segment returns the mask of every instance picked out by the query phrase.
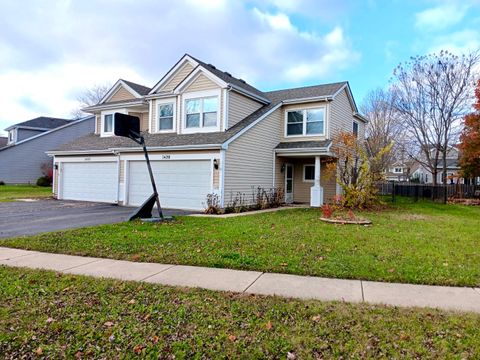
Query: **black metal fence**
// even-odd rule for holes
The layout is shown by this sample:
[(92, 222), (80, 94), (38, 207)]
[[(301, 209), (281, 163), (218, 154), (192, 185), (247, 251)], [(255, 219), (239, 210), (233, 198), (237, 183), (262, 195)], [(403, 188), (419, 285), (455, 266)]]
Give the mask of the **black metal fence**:
[(424, 184), (405, 182), (395, 182), (385, 182), (377, 183), (377, 187), (379, 195), (390, 195), (394, 201), (395, 196), (400, 196), (409, 197), (415, 200), (421, 199), (444, 202), (449, 198), (480, 198), (480, 185), (455, 184), (439, 185)]

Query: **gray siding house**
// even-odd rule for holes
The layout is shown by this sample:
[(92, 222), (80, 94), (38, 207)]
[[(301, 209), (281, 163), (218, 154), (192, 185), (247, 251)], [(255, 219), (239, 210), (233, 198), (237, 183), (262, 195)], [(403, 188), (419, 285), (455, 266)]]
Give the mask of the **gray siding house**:
[[(53, 121), (45, 120), (50, 118), (38, 118), (33, 120), (42, 119), (32, 124), (24, 125), (18, 124), (6, 129), (9, 133), (8, 141), (6, 146), (0, 148), (0, 181), (12, 184), (20, 184), (35, 183), (42, 174), (41, 167), (43, 163), (51, 164), (53, 159), (45, 153), (48, 151), (94, 131), (94, 127), (95, 121), (94, 117), (90, 116), (79, 120), (54, 119)], [(29, 126), (37, 129), (24, 129)], [(53, 127), (48, 129), (45, 125)]]

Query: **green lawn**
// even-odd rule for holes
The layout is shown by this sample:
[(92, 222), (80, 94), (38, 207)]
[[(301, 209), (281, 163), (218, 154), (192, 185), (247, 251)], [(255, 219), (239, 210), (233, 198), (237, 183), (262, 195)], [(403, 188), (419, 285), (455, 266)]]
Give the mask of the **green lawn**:
[(467, 286), (478, 286), (480, 282), (480, 208), (457, 205), (446, 205), (423, 202), (416, 204), (400, 204), (394, 209), (362, 214), (373, 220), (373, 227), (327, 224), (319, 221), (320, 211), (313, 209), (296, 209), (258, 215), (224, 219), (181, 217), (175, 222), (163, 224), (139, 223), (125, 223), (52, 233), (29, 237), (0, 240), (0, 246), (4, 246), (60, 253), (84, 255), (152, 262), (183, 264), (288, 273), (340, 278), (363, 279), (382, 281)]
[(15, 199), (32, 198), (47, 198), (52, 196), (52, 191), (51, 187), (42, 187), (31, 185), (0, 185), (0, 202), (8, 202), (15, 201)]
[(130, 358), (140, 355), (150, 358), (237, 358), (271, 358), (286, 359), (289, 352), (298, 359), (318, 358), (447, 358), (478, 359), (480, 355), (480, 315), (442, 312), (435, 310), (404, 309), (358, 304), (289, 300), (271, 297), (249, 296), (199, 290), (193, 290), (58, 274), (51, 272), (0, 267), (0, 354), (7, 359), (43, 357), (48, 358)]

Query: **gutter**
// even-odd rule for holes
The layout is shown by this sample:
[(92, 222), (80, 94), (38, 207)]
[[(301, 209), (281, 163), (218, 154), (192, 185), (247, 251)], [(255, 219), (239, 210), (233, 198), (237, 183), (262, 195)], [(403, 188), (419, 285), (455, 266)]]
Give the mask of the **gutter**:
[(228, 84), (228, 88), (232, 89), (242, 94), (259, 101), (265, 104), (269, 104), (272, 102), (271, 101), (265, 98), (255, 94), (249, 91), (230, 83)]
[(82, 108), (81, 110), (85, 112), (90, 112), (98, 110), (105, 110), (118, 108), (122, 108), (135, 106), (142, 105), (147, 105), (147, 102), (143, 99), (139, 99), (141, 100), (131, 102), (121, 103), (110, 104), (90, 106), (91, 107)]
[[(120, 152), (141, 152), (144, 150), (142, 148), (134, 147), (131, 148), (127, 147), (122, 148), (111, 148), (100, 150), (79, 150), (57, 151), (50, 151), (46, 153), (49, 155), (74, 155), (97, 154), (106, 154), (111, 153), (116, 154)], [(150, 151), (157, 151), (180, 150), (218, 150), (221, 148), (221, 144), (209, 144), (203, 145), (190, 145), (168, 146), (162, 146), (146, 147)]]
[(320, 96), (322, 97), (317, 97), (301, 98), (293, 99), (283, 100), (283, 104), (288, 104), (303, 103), (307, 102), (326, 101), (331, 101), (333, 100), (333, 96)]

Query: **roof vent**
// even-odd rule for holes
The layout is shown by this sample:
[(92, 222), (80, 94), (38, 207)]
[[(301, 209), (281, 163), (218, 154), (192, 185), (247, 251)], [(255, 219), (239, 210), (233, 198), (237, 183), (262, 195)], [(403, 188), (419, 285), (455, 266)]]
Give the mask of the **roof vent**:
[(239, 79), (239, 81), (245, 84), (246, 84), (246, 81), (242, 79)]
[(214, 69), (215, 69), (217, 68), (213, 65), (209, 63), (208, 66)]
[(224, 74), (230, 77), (232, 77), (232, 75), (228, 72), (224, 72)]

